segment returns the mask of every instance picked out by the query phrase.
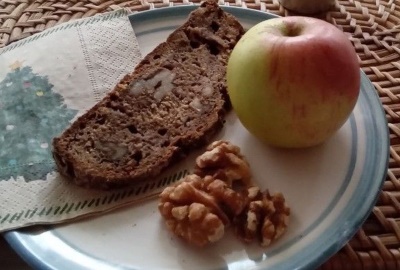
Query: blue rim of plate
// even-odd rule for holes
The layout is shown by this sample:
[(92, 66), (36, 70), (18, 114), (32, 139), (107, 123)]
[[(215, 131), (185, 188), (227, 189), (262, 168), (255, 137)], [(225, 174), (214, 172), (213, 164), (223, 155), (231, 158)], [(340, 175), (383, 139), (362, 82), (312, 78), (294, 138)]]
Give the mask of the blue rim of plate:
[[(275, 269), (308, 269), (312, 269), (317, 267), (327, 260), (342, 248), (346, 242), (350, 240), (367, 218), (376, 202), (379, 193), (385, 180), (389, 158), (389, 135), (385, 113), (374, 88), (366, 75), (361, 70), (361, 91), (359, 103), (362, 111), (365, 115), (366, 157), (363, 167), (361, 178), (357, 186), (358, 197), (352, 197), (348, 202), (346, 210), (342, 212), (337, 219), (338, 221), (347, 220), (346, 230), (338, 232), (334, 235), (328, 234), (321, 237), (316, 241), (306, 250), (293, 256), (294, 261), (301, 262), (294, 266), (284, 262)], [(25, 243), (21, 238), (26, 232), (22, 233), (18, 231), (12, 231), (4, 234), (5, 238), (13, 249), (30, 265), (36, 269), (55, 269), (51, 264), (41, 260), (39, 257), (35, 256), (34, 251), (29, 249), (29, 244)], [(184, 13), (187, 14), (199, 5), (187, 5), (189, 6), (168, 7), (145, 11), (128, 16), (133, 23), (142, 21), (159, 19), (164, 20), (169, 17), (180, 16)], [(247, 19), (252, 22), (265, 20), (278, 16), (256, 10), (246, 9), (238, 7), (223, 7), (224, 10), (242, 19)], [(354, 117), (350, 117), (352, 128), (356, 126)], [(65, 265), (66, 261), (62, 261), (60, 257), (59, 265)], [(311, 255), (311, 259), (306, 261), (306, 255)], [(330, 227), (338, 226), (337, 222), (331, 224)], [(349, 214), (352, 218), (349, 220), (346, 218)], [(361, 203), (363, 211), (359, 211)], [(336, 237), (333, 241), (332, 236)]]

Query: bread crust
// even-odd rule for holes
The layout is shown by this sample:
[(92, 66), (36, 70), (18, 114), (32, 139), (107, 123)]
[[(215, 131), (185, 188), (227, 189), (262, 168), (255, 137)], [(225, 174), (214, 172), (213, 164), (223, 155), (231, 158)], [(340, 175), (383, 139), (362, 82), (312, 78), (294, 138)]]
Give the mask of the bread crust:
[(123, 78), (107, 96), (75, 121), (59, 136), (53, 139), (53, 155), (60, 173), (79, 185), (91, 188), (106, 189), (121, 187), (143, 181), (158, 176), (162, 171), (187, 155), (190, 151), (209, 142), (214, 134), (221, 129), (226, 112), (231, 108), (227, 94), (225, 76), (227, 62), (231, 51), (244, 32), (239, 22), (231, 15), (226, 13), (213, 1), (207, 1), (191, 13), (187, 21), (170, 35), (165, 42), (161, 43), (136, 66), (134, 71)]

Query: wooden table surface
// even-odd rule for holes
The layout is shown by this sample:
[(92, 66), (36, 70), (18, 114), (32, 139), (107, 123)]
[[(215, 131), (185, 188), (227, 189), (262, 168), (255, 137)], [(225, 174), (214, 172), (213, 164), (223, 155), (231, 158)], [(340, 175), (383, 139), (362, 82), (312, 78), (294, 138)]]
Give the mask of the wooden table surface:
[(0, 237), (0, 269), (9, 270), (29, 270), (33, 269), (29, 267), (16, 253), (9, 245), (6, 241), (1, 235)]

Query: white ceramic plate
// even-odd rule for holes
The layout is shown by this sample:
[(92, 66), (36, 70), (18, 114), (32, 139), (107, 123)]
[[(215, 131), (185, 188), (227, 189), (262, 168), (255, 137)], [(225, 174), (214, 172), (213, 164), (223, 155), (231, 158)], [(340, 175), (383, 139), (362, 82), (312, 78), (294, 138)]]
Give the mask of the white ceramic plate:
[[(103, 216), (67, 225), (43, 227), (10, 232), (4, 235), (12, 246), (33, 268), (42, 269), (228, 269), (305, 269), (317, 267), (341, 248), (354, 234), (366, 218), (373, 206), (386, 174), (389, 144), (386, 118), (373, 87), (365, 75), (361, 73), (362, 82), (359, 100), (352, 115), (345, 125), (325, 144), (315, 148), (295, 151), (274, 149), (264, 146), (246, 132), (233, 114), (228, 117), (226, 126), (219, 136), (239, 145), (252, 166), (255, 180), (264, 188), (283, 192), (292, 211), (291, 220), (287, 233), (279, 241), (267, 248), (261, 248), (257, 245), (244, 245), (229, 233), (224, 239), (215, 245), (202, 249), (190, 247), (169, 233), (166, 229), (158, 213), (156, 200), (125, 208)], [(185, 21), (193, 6), (183, 6), (143, 12), (130, 16), (141, 46), (146, 54), (167, 37), (170, 32)], [(274, 16), (260, 12), (237, 8), (225, 8), (239, 18), (246, 28)]]

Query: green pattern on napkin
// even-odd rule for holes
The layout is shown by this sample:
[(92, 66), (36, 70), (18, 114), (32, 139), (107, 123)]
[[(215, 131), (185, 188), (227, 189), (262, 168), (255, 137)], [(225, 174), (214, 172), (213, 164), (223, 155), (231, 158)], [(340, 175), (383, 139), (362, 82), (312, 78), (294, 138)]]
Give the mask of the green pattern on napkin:
[(51, 144), (52, 138), (62, 132), (74, 117), (78, 111), (70, 109), (63, 103), (64, 99), (61, 95), (52, 91), (53, 86), (46, 76), (42, 76), (33, 72), (31, 67), (22, 65), (21, 61), (17, 61), (10, 65), (11, 70), (0, 83), (0, 143), (1, 147), (0, 158), (0, 181), (21, 176), (27, 181), (42, 179), (46, 179), (46, 175), (55, 169), (53, 160), (51, 154)]

